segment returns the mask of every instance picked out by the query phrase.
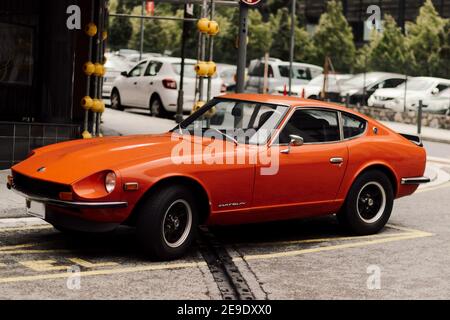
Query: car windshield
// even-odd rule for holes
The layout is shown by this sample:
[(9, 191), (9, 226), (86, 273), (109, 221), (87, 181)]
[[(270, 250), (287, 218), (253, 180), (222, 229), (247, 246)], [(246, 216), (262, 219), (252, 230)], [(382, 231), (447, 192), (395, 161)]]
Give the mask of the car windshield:
[[(406, 87), (407, 90), (418, 91), (425, 91), (431, 87), (434, 83), (434, 81), (427, 79), (416, 78), (412, 78), (407, 80)], [(405, 83), (404, 83), (400, 85), (396, 88), (403, 89), (403, 91), (405, 87)]]
[[(313, 76), (310, 68), (297, 66), (293, 65), (292, 67), (293, 77), (295, 79), (299, 79), (310, 80)], [(289, 77), (289, 65), (281, 65), (278, 67), (281, 76), (286, 78)]]
[(182, 122), (182, 123), (171, 131), (180, 131), (194, 135), (232, 141), (236, 143), (253, 144), (258, 145), (265, 144), (278, 126), (281, 120), (289, 108), (285, 106), (266, 104), (255, 102), (218, 99), (213, 99), (202, 108)]

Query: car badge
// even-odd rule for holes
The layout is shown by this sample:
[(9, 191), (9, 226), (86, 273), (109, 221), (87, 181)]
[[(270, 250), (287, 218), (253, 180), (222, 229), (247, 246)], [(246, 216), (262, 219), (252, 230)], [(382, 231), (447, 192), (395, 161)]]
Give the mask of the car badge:
[(47, 169), (45, 167), (41, 167), (37, 169), (37, 172), (43, 172)]

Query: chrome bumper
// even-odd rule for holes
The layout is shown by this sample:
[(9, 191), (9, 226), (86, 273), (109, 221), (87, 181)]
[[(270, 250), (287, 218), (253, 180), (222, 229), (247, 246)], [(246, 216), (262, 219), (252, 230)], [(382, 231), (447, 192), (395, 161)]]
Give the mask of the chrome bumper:
[(26, 199), (29, 200), (39, 202), (46, 204), (51, 205), (68, 208), (123, 208), (128, 206), (128, 202), (87, 202), (67, 201), (54, 199), (33, 195), (26, 194), (18, 190), (13, 187), (9, 186), (9, 188)]
[(402, 178), (401, 180), (401, 184), (404, 185), (414, 185), (426, 183), (430, 182), (430, 178), (426, 177), (422, 176), (424, 177), (418, 177)]

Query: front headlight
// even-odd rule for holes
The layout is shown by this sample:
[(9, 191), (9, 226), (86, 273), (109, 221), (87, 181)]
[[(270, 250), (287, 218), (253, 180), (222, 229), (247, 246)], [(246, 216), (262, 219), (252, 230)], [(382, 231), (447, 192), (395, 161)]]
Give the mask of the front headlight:
[(110, 193), (115, 189), (116, 183), (116, 176), (114, 172), (108, 172), (105, 177), (105, 188), (108, 193)]

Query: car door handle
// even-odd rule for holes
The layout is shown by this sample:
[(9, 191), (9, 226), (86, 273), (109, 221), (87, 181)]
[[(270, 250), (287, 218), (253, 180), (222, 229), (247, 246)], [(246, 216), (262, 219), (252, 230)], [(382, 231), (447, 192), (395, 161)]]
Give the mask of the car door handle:
[(149, 85), (153, 85), (153, 82), (149, 82)]
[(330, 163), (335, 164), (339, 164), (343, 162), (345, 160), (341, 157), (334, 157), (330, 158)]
[(137, 82), (132, 83), (135, 85), (137, 85)]

